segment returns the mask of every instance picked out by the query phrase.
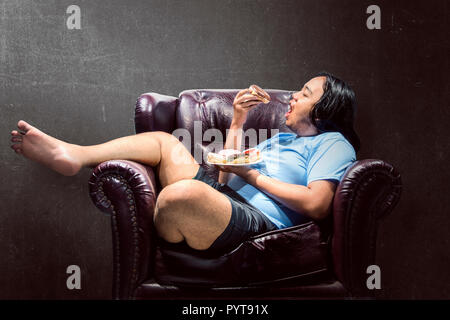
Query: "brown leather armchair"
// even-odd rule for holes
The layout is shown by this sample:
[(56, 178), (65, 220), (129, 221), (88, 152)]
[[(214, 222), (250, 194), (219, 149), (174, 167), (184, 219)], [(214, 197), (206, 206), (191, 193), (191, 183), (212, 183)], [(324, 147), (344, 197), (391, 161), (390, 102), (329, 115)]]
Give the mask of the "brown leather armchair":
[[(366, 159), (357, 161), (347, 170), (335, 194), (332, 216), (319, 223), (312, 222), (259, 235), (248, 240), (232, 251), (218, 257), (209, 257), (195, 250), (166, 245), (156, 236), (152, 220), (156, 199), (161, 188), (152, 168), (132, 161), (107, 161), (96, 167), (89, 182), (91, 199), (100, 210), (111, 215), (113, 239), (113, 299), (240, 298), (287, 298), (291, 299), (312, 298), (365, 298), (374, 296), (373, 291), (366, 288), (367, 267), (375, 263), (375, 254), (378, 223), (383, 216), (392, 211), (399, 199), (401, 191), (401, 179), (399, 173), (389, 164), (381, 160)], [(154, 93), (145, 93), (138, 98), (135, 111), (135, 127), (137, 133), (148, 131), (165, 131), (171, 133), (177, 128), (186, 128), (194, 138), (195, 121), (200, 121), (202, 132), (210, 128), (219, 129), (224, 138), (231, 122), (232, 112), (232, 101), (238, 90), (191, 90), (182, 92), (178, 98)], [(276, 128), (282, 131), (290, 131), (284, 124), (284, 117), (292, 91), (267, 90), (273, 100), (267, 105), (261, 105), (250, 112), (243, 130)], [(209, 141), (197, 146), (193, 140), (191, 144), (192, 153), (198, 155), (208, 151)], [(217, 171), (203, 163), (208, 173), (215, 178), (219, 175)]]

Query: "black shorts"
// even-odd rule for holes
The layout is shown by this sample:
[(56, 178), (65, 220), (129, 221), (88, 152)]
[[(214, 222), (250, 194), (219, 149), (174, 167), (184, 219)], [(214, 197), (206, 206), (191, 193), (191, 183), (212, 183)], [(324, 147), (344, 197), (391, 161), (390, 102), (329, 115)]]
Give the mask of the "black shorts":
[(259, 234), (273, 230), (278, 229), (264, 214), (255, 207), (250, 204), (240, 195), (225, 184), (222, 184), (207, 175), (205, 171), (201, 166), (194, 179), (204, 182), (228, 197), (231, 203), (232, 211), (230, 222), (224, 231), (213, 243), (207, 250), (211, 253), (225, 253), (231, 251), (244, 241), (253, 236)]

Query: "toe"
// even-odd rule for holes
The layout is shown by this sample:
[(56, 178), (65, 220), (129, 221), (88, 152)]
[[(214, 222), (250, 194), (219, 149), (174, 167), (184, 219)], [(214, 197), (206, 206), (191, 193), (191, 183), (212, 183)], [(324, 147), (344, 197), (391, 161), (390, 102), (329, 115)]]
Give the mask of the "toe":
[(17, 153), (21, 153), (22, 151), (21, 146), (18, 144), (15, 144), (11, 145), (11, 148)]
[(21, 119), (18, 123), (18, 128), (26, 133), (28, 131), (33, 127), (26, 122), (22, 120)]
[(12, 136), (21, 136), (24, 134), (16, 130), (13, 130), (11, 133)]
[(22, 142), (22, 138), (18, 136), (14, 136), (11, 138), (11, 142)]

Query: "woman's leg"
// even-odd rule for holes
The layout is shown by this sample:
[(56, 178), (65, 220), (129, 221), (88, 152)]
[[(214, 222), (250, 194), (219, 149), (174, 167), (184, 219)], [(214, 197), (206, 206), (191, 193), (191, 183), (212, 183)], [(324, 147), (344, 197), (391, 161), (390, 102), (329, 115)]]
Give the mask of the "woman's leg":
[(163, 132), (149, 132), (115, 139), (102, 144), (90, 146), (81, 146), (67, 143), (52, 137), (23, 121), (19, 121), (18, 126), (21, 132), (15, 130), (11, 132), (12, 147), (16, 152), (42, 164), (64, 175), (75, 175), (83, 167), (92, 167), (104, 161), (117, 159), (132, 160), (156, 167), (159, 180), (163, 189), (158, 197), (154, 216), (155, 226), (159, 235), (169, 242), (179, 242), (184, 240), (194, 249), (203, 250), (208, 248), (226, 228), (230, 220), (232, 210), (230, 201), (221, 193), (205, 183), (192, 179), (199, 169), (199, 165), (180, 141), (170, 134)]
[(169, 133), (161, 132), (148, 132), (115, 139), (102, 144), (87, 146), (81, 146), (65, 142), (50, 136), (21, 120), (18, 124), (19, 131), (15, 130), (11, 132), (13, 145), (11, 146), (17, 153), (42, 164), (64, 175), (69, 176), (77, 174), (82, 167), (93, 167), (106, 160), (131, 160), (155, 167), (162, 187), (169, 185), (180, 180), (193, 178), (198, 171), (199, 165), (180, 141)]

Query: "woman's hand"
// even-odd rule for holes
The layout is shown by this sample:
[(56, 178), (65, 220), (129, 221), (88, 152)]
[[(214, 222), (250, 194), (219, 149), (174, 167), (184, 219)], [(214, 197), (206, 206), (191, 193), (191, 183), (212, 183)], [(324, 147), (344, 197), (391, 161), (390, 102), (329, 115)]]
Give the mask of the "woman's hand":
[(250, 93), (249, 88), (239, 91), (234, 100), (233, 103), (234, 112), (233, 117), (234, 120), (240, 120), (245, 122), (247, 115), (248, 111), (249, 111), (259, 104), (263, 102), (261, 99)]

